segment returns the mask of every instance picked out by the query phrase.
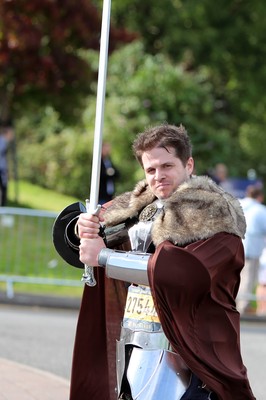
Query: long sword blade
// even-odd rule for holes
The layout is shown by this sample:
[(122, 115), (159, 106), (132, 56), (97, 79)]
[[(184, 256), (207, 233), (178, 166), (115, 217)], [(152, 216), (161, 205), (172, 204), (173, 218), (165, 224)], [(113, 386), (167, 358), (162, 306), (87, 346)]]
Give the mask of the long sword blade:
[[(91, 177), (90, 198), (89, 202), (86, 202), (87, 210), (90, 214), (94, 214), (98, 212), (99, 190), (100, 176), (101, 162), (102, 140), (103, 133), (104, 111), (105, 101), (106, 83), (108, 56), (110, 22), (111, 0), (104, 0), (103, 3), (102, 20), (99, 58), (98, 79), (97, 89), (96, 110), (93, 152), (93, 156)], [(95, 286), (96, 282), (93, 271), (93, 267), (85, 265), (85, 271), (82, 278), (88, 286)]]
[(98, 80), (97, 93), (95, 127), (94, 136), (93, 157), (92, 168), (89, 211), (92, 213), (96, 210), (99, 198), (99, 186), (100, 176), (101, 158), (102, 142), (105, 98), (106, 86), (107, 65), (108, 61), (109, 29), (110, 31), (110, 20), (111, 0), (104, 0), (103, 4), (100, 49), (99, 63)]

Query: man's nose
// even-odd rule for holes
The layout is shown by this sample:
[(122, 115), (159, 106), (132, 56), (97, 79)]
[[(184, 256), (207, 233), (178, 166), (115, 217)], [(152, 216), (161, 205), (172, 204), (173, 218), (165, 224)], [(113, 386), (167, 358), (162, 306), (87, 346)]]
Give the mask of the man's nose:
[(158, 169), (157, 171), (156, 169), (155, 178), (157, 181), (158, 181), (162, 180), (165, 176), (164, 172), (162, 170)]

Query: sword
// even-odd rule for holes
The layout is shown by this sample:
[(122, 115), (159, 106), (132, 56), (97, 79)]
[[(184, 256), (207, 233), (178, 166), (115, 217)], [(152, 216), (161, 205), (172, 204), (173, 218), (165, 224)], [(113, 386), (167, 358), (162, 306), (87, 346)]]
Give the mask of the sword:
[[(90, 199), (86, 201), (86, 211), (95, 215), (100, 211), (100, 205), (98, 204), (99, 196), (99, 186), (100, 176), (101, 160), (102, 138), (102, 134), (104, 111), (105, 96), (108, 53), (110, 22), (111, 0), (103, 0), (102, 22), (101, 31), (100, 48), (97, 89), (96, 108), (94, 139), (93, 151), (92, 170), (91, 176)], [(96, 285), (96, 281), (94, 277), (93, 267), (84, 264), (84, 272), (81, 280), (87, 284), (87, 285), (92, 287)]]

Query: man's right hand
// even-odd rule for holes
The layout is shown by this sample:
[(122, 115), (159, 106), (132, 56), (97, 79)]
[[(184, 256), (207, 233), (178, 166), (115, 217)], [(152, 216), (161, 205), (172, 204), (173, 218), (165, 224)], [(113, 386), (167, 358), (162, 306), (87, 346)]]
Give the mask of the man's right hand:
[(103, 239), (99, 236), (100, 226), (100, 221), (103, 222), (103, 217), (101, 216), (92, 215), (87, 213), (81, 213), (77, 222), (78, 226), (78, 232), (80, 239), (80, 244), (79, 248), (80, 252), (80, 261), (85, 264), (91, 266), (98, 266), (98, 255), (101, 250), (106, 247)]

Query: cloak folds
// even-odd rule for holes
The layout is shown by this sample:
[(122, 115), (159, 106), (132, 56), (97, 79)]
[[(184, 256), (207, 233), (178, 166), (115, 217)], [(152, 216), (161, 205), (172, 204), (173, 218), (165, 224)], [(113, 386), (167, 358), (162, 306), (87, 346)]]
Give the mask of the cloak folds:
[[(239, 314), (235, 307), (235, 299), (239, 286), (240, 272), (244, 263), (244, 255), (241, 239), (245, 232), (245, 222), (242, 210), (237, 200), (225, 192), (209, 179), (204, 177), (196, 177), (182, 185), (176, 191), (164, 204), (164, 212), (155, 220), (152, 230), (152, 236), (156, 252), (151, 256), (148, 267), (149, 280), (156, 308), (165, 333), (174, 349), (179, 353), (192, 371), (210, 388), (217, 393), (219, 400), (254, 400), (240, 352), (240, 325)], [(104, 275), (104, 269), (95, 268), (97, 287), (85, 287), (78, 322), (73, 358), (70, 400), (115, 400), (116, 371), (115, 364), (115, 341), (120, 337), (120, 328), (126, 296), (126, 286), (124, 282), (107, 279)], [(155, 199), (145, 182), (141, 182), (134, 190), (115, 199), (105, 213), (105, 222), (107, 226), (114, 226), (124, 221), (136, 218), (143, 208)]]
[(78, 321), (73, 356), (70, 392), (70, 400), (115, 400), (117, 397), (115, 392), (116, 382), (116, 341), (119, 337), (126, 298), (126, 285), (122, 282), (105, 278), (105, 273), (103, 268), (95, 268), (95, 278), (98, 286), (92, 287), (85, 285)]
[(240, 238), (224, 233), (220, 233), (209, 239), (200, 241), (184, 248), (179, 248), (168, 242), (162, 243), (156, 250), (154, 255), (150, 258), (148, 271), (150, 284), (157, 311), (164, 331), (174, 350), (178, 352), (192, 371), (212, 390), (217, 394), (220, 400), (240, 400), (254, 399), (247, 376), (247, 372), (242, 360), (240, 351), (239, 314), (235, 308), (234, 293), (238, 290), (239, 280), (239, 273), (242, 267), (243, 250)]

